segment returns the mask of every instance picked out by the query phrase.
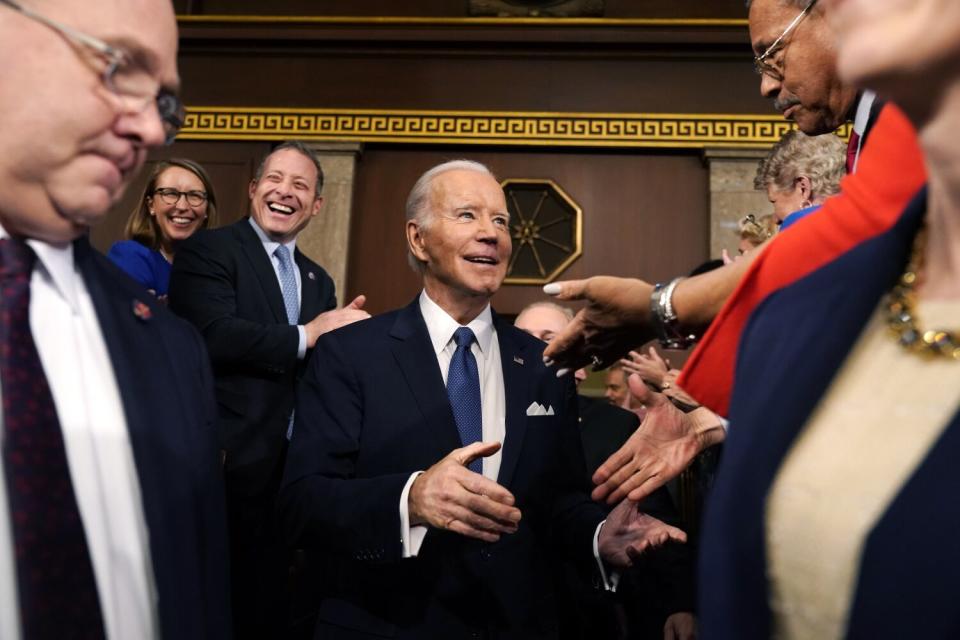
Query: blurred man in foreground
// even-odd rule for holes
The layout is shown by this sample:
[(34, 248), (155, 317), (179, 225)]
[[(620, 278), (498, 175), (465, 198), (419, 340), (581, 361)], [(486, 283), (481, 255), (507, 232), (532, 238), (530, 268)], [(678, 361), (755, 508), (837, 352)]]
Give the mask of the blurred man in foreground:
[(101, 220), (142, 165), (148, 149), (171, 141), (184, 120), (176, 67), (177, 29), (171, 4), (149, 0), (103, 0), (93, 10), (86, 4), (56, 0), (20, 4), (0, 0), (0, 54), (4, 61), (0, 113), (4, 126), (0, 159), (0, 373), (3, 397), (0, 523), (0, 638), (230, 638), (223, 496), (214, 427), (215, 411), (207, 356), (197, 333), (90, 247), (85, 232)]

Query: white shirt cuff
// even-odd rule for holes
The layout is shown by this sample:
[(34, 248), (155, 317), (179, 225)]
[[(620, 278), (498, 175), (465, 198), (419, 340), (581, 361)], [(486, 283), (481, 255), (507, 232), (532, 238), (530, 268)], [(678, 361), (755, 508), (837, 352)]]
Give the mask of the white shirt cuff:
[(298, 360), (303, 360), (306, 354), (306, 344), (307, 340), (305, 327), (302, 325), (297, 325), (299, 339), (297, 357)]
[(399, 509), (401, 532), (402, 558), (417, 557), (428, 529), (426, 525), (410, 525), (408, 500), (409, 492), (414, 481), (423, 471), (417, 471), (412, 474), (406, 483), (400, 496)]
[(605, 523), (605, 520), (598, 524), (593, 537), (593, 553), (599, 569), (602, 582), (605, 591), (614, 592), (616, 591), (620, 578), (619, 572), (615, 570), (607, 570), (599, 552), (599, 535), (601, 530)]

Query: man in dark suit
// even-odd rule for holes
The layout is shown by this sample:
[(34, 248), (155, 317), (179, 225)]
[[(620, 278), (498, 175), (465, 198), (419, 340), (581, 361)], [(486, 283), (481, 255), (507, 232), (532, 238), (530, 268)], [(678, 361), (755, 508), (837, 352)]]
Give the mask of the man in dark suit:
[(19, 3), (3, 0), (0, 4), (0, 53), (5, 61), (0, 93), (0, 117), (4, 123), (0, 169), (0, 372), (3, 396), (0, 503), (0, 638), (230, 638), (223, 495), (214, 428), (213, 384), (203, 344), (193, 327), (174, 316), (90, 246), (85, 235), (90, 225), (100, 221), (142, 165), (148, 149), (172, 139), (184, 119), (183, 105), (177, 97), (176, 26), (171, 4), (141, 0), (104, 0), (94, 10), (67, 0)]
[(321, 209), (323, 174), (317, 157), (301, 143), (289, 142), (281, 145), (264, 159), (249, 187), (251, 217), (224, 228), (198, 233), (178, 250), (171, 276), (169, 294), (170, 308), (192, 322), (202, 333), (210, 353), (216, 381), (220, 440), (224, 453), (233, 578), (233, 608), (239, 637), (272, 637), (287, 625), (286, 553), (274, 529), (272, 514), (292, 422), (295, 387), (319, 334), (364, 317), (362, 295), (346, 308), (336, 310), (334, 283), (325, 271), (296, 248), (297, 236)]
[(641, 513), (629, 502), (613, 510), (602, 527), (603, 513), (582, 491), (585, 474), (576, 421), (574, 386), (548, 372), (542, 361), (542, 343), (502, 321), (490, 309), (489, 300), (503, 281), (511, 251), (508, 215), (502, 188), (484, 166), (468, 161), (454, 161), (432, 168), (419, 179), (408, 198), (406, 231), (412, 264), (422, 274), (424, 290), (408, 307), (324, 335), (298, 393), (296, 423), (279, 503), (285, 530), (294, 542), (319, 548), (328, 562), (316, 638), (430, 638), (453, 637), (543, 638), (557, 637), (557, 615), (551, 580), (554, 555), (560, 552), (609, 579), (603, 560), (624, 567), (645, 547), (685, 534)]

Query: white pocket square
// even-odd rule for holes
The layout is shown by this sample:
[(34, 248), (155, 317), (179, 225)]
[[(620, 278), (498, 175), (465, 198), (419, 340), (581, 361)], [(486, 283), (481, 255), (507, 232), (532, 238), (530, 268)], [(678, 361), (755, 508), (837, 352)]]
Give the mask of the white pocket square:
[(556, 415), (552, 406), (545, 407), (537, 402), (532, 402), (528, 407), (526, 411), (526, 416), (551, 416)]

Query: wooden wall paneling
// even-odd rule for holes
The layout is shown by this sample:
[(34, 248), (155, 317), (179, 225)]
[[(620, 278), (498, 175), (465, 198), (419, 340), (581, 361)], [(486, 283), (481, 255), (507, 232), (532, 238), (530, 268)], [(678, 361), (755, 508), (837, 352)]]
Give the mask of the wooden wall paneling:
[[(348, 298), (361, 293), (368, 294), (370, 311), (381, 312), (408, 303), (419, 290), (419, 277), (405, 265), (406, 247), (403, 232), (403, 206), (410, 188), (422, 172), (444, 160), (465, 157), (485, 163), (501, 178), (550, 178), (557, 182), (584, 210), (584, 255), (567, 269), (562, 278), (578, 278), (600, 273), (663, 278), (687, 271), (707, 259), (709, 228), (708, 173), (697, 153), (623, 153), (600, 151), (554, 152), (471, 148), (367, 147), (358, 165), (350, 254)], [(505, 286), (493, 300), (499, 311), (513, 315), (530, 302), (544, 298), (538, 286)]]
[(759, 83), (746, 57), (707, 61), (695, 56), (668, 59), (610, 57), (532, 56), (515, 59), (504, 57), (488, 58), (464, 55), (436, 56), (398, 51), (384, 56), (338, 52), (298, 54), (276, 52), (228, 56), (218, 53), (188, 52), (180, 59), (186, 104), (198, 106), (250, 106), (378, 108), (406, 109), (647, 113), (772, 113), (770, 105), (758, 94)]
[(124, 225), (127, 219), (136, 206), (150, 172), (157, 161), (173, 157), (182, 157), (194, 160), (203, 166), (209, 174), (217, 196), (220, 225), (228, 224), (246, 215), (248, 210), (247, 186), (260, 160), (272, 146), (270, 142), (219, 142), (185, 141), (157, 150), (151, 154), (144, 168), (127, 190), (122, 198), (111, 210), (103, 224), (91, 229), (91, 243), (105, 253), (112, 243), (122, 238)]
[[(261, 0), (175, 0), (175, 6), (179, 13), (234, 14), (316, 15), (320, 12), (324, 15), (375, 16), (383, 15), (398, 16), (463, 17), (467, 15), (467, 2), (447, 0), (407, 0), (400, 2), (393, 0), (325, 0), (322, 4), (312, 0), (273, 0), (266, 8)], [(743, 0), (606, 0), (604, 16), (610, 18), (744, 18), (746, 13)]]

